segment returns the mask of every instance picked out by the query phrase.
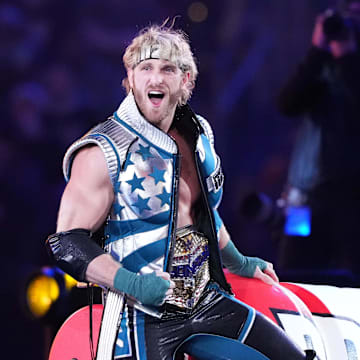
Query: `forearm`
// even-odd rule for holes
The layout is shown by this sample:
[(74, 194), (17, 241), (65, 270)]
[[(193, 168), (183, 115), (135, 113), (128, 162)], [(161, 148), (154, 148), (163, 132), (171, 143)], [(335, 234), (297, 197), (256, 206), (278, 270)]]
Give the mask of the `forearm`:
[(113, 259), (111, 255), (105, 253), (97, 257), (91, 261), (88, 265), (86, 272), (86, 280), (92, 283), (94, 283), (111, 288), (115, 287), (114, 286), (114, 280), (117, 272), (121, 266), (121, 264)]
[(104, 222), (114, 201), (114, 190), (109, 175), (106, 161), (100, 148), (93, 146), (81, 150), (75, 157), (71, 172), (71, 177), (63, 195), (61, 202), (58, 219), (57, 233), (49, 236), (46, 242), (47, 249), (58, 267), (79, 281), (88, 281), (124, 292), (134, 297), (144, 304), (157, 305), (162, 302), (171, 284), (169, 280), (162, 279), (162, 274), (158, 276), (154, 273), (143, 275), (139, 275), (127, 270), (100, 247), (93, 239), (91, 232), (97, 230)]
[(145, 275), (138, 275), (129, 271), (122, 267), (120, 263), (116, 262), (109, 254), (104, 254), (94, 259), (88, 266), (86, 276), (88, 281), (109, 287), (128, 294), (137, 299), (144, 304), (151, 305), (158, 305), (162, 303), (164, 297), (170, 286), (170, 277), (166, 280), (153, 273)]
[(255, 257), (251, 257), (245, 256), (238, 251), (235, 246), (230, 239), (224, 249), (222, 249), (221, 253), (224, 265), (228, 268), (229, 271), (235, 274), (246, 277), (253, 278), (257, 267), (262, 271), (266, 270), (267, 265), (265, 261), (259, 258)]
[(175, 285), (170, 282), (170, 275), (164, 273), (158, 274), (152, 273), (144, 275), (138, 275), (126, 269), (109, 254), (106, 253), (91, 239), (89, 231), (84, 229), (74, 229), (69, 231), (57, 233), (48, 237), (46, 244), (50, 254), (61, 269), (72, 276), (79, 281), (88, 281), (111, 288), (130, 295), (134, 297), (144, 304), (151, 305), (160, 305), (164, 299), (170, 287)]

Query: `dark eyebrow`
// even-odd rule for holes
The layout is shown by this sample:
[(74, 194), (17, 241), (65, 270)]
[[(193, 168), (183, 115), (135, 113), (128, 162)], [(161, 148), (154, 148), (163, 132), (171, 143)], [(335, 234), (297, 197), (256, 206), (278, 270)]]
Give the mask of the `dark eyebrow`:
[(176, 70), (176, 65), (169, 63), (171, 64), (166, 64), (162, 66), (163, 69), (167, 68), (171, 68), (175, 70)]

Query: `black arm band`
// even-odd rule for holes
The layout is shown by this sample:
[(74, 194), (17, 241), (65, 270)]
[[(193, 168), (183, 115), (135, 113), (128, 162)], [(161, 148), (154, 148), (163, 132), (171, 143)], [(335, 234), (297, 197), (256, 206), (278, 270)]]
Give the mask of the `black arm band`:
[(56, 233), (49, 236), (46, 241), (46, 247), (50, 255), (55, 261), (58, 267), (79, 281), (86, 281), (85, 276), (88, 264), (95, 258), (105, 253), (101, 247), (91, 239), (91, 231), (84, 229), (75, 229), (67, 231)]

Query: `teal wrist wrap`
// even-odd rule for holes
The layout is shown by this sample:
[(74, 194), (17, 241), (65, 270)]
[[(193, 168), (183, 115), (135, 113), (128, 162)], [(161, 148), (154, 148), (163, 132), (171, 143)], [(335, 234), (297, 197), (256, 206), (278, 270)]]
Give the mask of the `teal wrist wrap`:
[(229, 271), (238, 275), (251, 278), (253, 277), (257, 266), (263, 271), (266, 269), (267, 265), (265, 261), (259, 258), (255, 257), (250, 257), (242, 255), (236, 248), (231, 240), (229, 240), (228, 244), (221, 250), (221, 254), (224, 265), (228, 268)]
[(150, 305), (157, 306), (161, 305), (165, 297), (165, 292), (169, 289), (170, 283), (169, 281), (162, 278), (153, 273), (142, 275), (138, 275), (125, 269), (126, 268), (121, 267), (117, 272), (114, 279), (114, 288), (119, 291), (126, 293), (134, 297), (138, 300), (145, 305)]

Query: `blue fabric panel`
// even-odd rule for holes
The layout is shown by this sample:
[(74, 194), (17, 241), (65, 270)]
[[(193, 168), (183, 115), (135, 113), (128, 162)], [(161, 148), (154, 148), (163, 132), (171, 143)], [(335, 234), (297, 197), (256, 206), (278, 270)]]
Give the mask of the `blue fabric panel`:
[(213, 153), (211, 151), (211, 146), (209, 141), (207, 137), (203, 134), (200, 134), (201, 137), (205, 152), (206, 155), (203, 164), (204, 172), (207, 176), (211, 174), (215, 169), (216, 165), (216, 158), (213, 157)]
[(122, 317), (121, 323), (120, 324), (118, 336), (115, 347), (114, 355), (114, 359), (119, 359), (125, 356), (130, 356), (131, 354), (131, 349), (129, 329), (127, 326), (128, 318), (128, 316), (127, 307)]
[(160, 228), (169, 222), (170, 213), (169, 210), (148, 218), (132, 220), (127, 221), (109, 220), (105, 230), (105, 235), (109, 235), (109, 237), (106, 241), (106, 245), (110, 243), (124, 237), (135, 234), (142, 233)]
[(141, 312), (135, 310), (136, 317), (135, 322), (135, 332), (136, 330), (135, 339), (136, 344), (139, 352), (138, 355), (138, 359), (141, 360), (147, 360), (146, 351), (145, 329), (145, 314)]
[(137, 273), (142, 267), (147, 265), (151, 262), (164, 255), (165, 251), (167, 238), (164, 238), (145, 246), (136, 251), (135, 251), (123, 259), (121, 263), (128, 270)]

